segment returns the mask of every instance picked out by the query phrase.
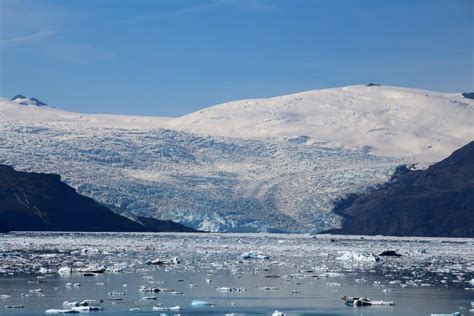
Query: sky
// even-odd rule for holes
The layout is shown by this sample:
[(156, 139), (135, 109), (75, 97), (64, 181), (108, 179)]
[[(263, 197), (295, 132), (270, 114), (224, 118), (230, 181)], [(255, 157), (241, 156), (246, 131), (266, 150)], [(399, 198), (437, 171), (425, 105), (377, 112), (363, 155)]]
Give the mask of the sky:
[(51, 105), (71, 111), (87, 113), (110, 113), (165, 116), (180, 116), (215, 104), (239, 99), (276, 96), (308, 90), (374, 82), (389, 85), (419, 88), (445, 92), (459, 92), (474, 91), (474, 0), (405, 0), (393, 1), (371, 0), (276, 0), (272, 1), (242, 0), (179, 1), (139, 0), (29, 0), (0, 0), (0, 96), (9, 98), (17, 94), (35, 97)]

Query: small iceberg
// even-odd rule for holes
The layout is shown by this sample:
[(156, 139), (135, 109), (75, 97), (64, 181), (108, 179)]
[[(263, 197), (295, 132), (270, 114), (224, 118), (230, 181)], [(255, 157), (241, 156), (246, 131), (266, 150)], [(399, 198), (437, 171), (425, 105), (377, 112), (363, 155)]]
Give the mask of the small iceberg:
[(244, 253), (241, 255), (241, 259), (247, 260), (256, 259), (268, 259), (271, 257), (268, 255), (264, 254), (260, 252), (254, 251), (251, 251)]
[(369, 298), (361, 297), (351, 297), (346, 296), (342, 297), (342, 299), (345, 303), (346, 306), (360, 307), (363, 306), (395, 306), (395, 304), (393, 301), (371, 300)]
[(359, 252), (346, 251), (342, 256), (335, 258), (338, 260), (344, 261), (361, 262), (367, 263), (376, 262), (380, 261), (380, 258), (372, 254), (363, 253)]
[(72, 309), (49, 309), (45, 311), (45, 314), (67, 314), (78, 313), (80, 312)]
[(146, 262), (147, 265), (167, 265), (180, 264), (181, 261), (176, 257), (175, 257), (170, 260), (156, 259), (149, 261)]
[(244, 288), (227, 287), (222, 287), (215, 289), (220, 292), (243, 292), (248, 291)]
[(153, 306), (153, 310), (156, 311), (177, 311), (181, 310), (181, 307), (180, 306), (166, 307), (157, 306)]
[(192, 307), (213, 307), (216, 305), (213, 303), (201, 300), (193, 300), (191, 304)]

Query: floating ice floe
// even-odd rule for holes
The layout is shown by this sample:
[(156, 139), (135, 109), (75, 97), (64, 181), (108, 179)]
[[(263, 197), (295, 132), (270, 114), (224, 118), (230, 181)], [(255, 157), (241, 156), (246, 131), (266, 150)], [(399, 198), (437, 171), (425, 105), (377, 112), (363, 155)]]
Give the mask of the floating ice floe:
[(155, 293), (162, 292), (162, 289), (161, 288), (151, 287), (147, 287), (143, 286), (138, 289), (142, 292), (150, 292)]
[(71, 301), (73, 302), (65, 301), (63, 302), (63, 306), (64, 308), (73, 309), (77, 307), (87, 307), (100, 304), (103, 303), (103, 300), (87, 299), (88, 300), (78, 301)]
[(20, 304), (16, 304), (18, 305), (5, 305), (4, 308), (9, 309), (15, 309), (24, 308), (24, 306)]
[(193, 300), (191, 304), (192, 307), (213, 307), (216, 305), (213, 303), (201, 300)]
[(345, 303), (346, 306), (352, 306), (356, 307), (367, 306), (395, 306), (395, 303), (392, 301), (372, 300), (368, 298), (360, 297), (351, 297), (345, 296), (341, 298)]
[(220, 292), (243, 292), (247, 290), (244, 288), (238, 287), (240, 288), (230, 287), (222, 287), (215, 289)]
[(275, 310), (272, 314), (272, 316), (286, 316), (286, 313), (278, 311), (279, 310)]
[(431, 314), (431, 316), (459, 316), (463, 315), (459, 312), (452, 312), (454, 313), (444, 314)]
[(57, 272), (53, 269), (49, 269), (44, 267), (41, 267), (38, 272), (38, 273), (43, 274), (53, 274)]
[(78, 313), (80, 312), (75, 310), (69, 309), (49, 309), (45, 311), (45, 314), (67, 314)]
[(58, 269), (57, 273), (61, 275), (67, 275), (72, 274), (73, 271), (71, 267), (62, 267)]
[(181, 310), (181, 307), (180, 306), (166, 307), (157, 306), (153, 306), (153, 310), (156, 311), (177, 311)]
[(43, 291), (43, 289), (39, 288), (38, 289), (34, 289), (28, 291), (31, 293), (42, 293)]
[(80, 250), (80, 254), (83, 256), (91, 256), (96, 255), (100, 253), (100, 250), (96, 248), (84, 248)]
[(170, 260), (156, 259), (149, 261), (146, 262), (147, 265), (165, 265), (180, 264), (181, 261), (176, 257), (175, 257)]
[(372, 262), (376, 262), (380, 261), (380, 258), (372, 254), (359, 252), (347, 251), (341, 256), (336, 258), (338, 260), (344, 261), (361, 262), (365, 262), (367, 263)]
[(102, 265), (98, 266), (90, 266), (78, 269), (77, 272), (82, 273), (87, 273), (100, 274), (105, 272), (107, 268), (105, 265)]
[(66, 282), (66, 287), (70, 288), (75, 287), (80, 287), (81, 285), (80, 283), (76, 283), (68, 282), (67, 284)]
[(241, 255), (241, 259), (247, 260), (252, 259), (268, 259), (271, 257), (268, 255), (264, 254), (260, 252), (254, 251), (248, 251), (250, 252), (246, 252)]

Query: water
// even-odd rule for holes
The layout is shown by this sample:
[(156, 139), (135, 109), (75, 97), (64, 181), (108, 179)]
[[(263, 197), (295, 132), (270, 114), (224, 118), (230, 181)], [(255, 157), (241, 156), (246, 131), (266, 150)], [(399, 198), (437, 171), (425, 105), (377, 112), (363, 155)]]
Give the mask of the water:
[[(426, 315), (459, 311), (469, 315), (470, 302), (474, 300), (474, 292), (469, 282), (474, 276), (473, 239), (423, 239), (368, 237), (335, 237), (319, 236), (316, 240), (304, 235), (225, 234), (155, 234), (17, 233), (0, 237), (0, 295), (11, 296), (0, 300), (0, 305), (22, 304), (23, 309), (0, 309), (0, 315), (43, 315), (46, 309), (61, 308), (64, 301), (80, 301), (86, 299), (103, 299), (101, 315), (136, 315), (128, 309), (138, 307), (145, 313), (161, 314), (152, 310), (153, 305), (171, 306), (180, 305), (180, 315), (269, 315), (277, 309), (291, 315)], [(62, 266), (81, 267), (105, 263), (110, 271), (93, 276), (51, 274)], [(341, 299), (343, 295), (368, 297), (375, 300), (395, 301), (395, 307), (347, 307)], [(270, 255), (270, 259), (241, 260), (241, 254), (253, 250)], [(160, 266), (146, 265), (147, 261), (158, 258), (169, 260), (177, 256), (181, 263)], [(381, 261), (372, 261), (372, 255), (389, 249), (398, 251), (403, 257), (380, 257)], [(182, 294), (164, 293), (145, 293), (138, 290), (141, 286), (171, 289)], [(215, 303), (214, 307), (191, 308), (191, 302), (196, 299)], [(338, 260), (346, 251), (357, 251), (357, 260)], [(220, 287), (244, 288), (246, 291), (225, 293), (218, 291)], [(112, 301), (108, 292), (124, 292), (121, 301)], [(79, 287), (66, 287), (67, 282), (80, 283)], [(157, 296), (157, 300), (143, 300), (143, 296)], [(43, 289), (42, 294), (28, 293), (35, 289)], [(38, 273), (41, 268), (51, 269), (46, 273)]]

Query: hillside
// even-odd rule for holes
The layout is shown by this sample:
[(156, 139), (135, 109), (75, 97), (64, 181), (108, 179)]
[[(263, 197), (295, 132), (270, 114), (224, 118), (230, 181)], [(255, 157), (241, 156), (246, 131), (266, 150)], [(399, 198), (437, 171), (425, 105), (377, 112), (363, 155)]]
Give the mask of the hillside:
[(459, 149), (446, 159), (431, 166), (425, 170), (406, 170), (394, 176), (391, 181), (367, 194), (356, 195), (342, 201), (336, 209), (336, 212), (344, 217), (342, 230), (332, 230), (332, 233), (369, 235), (422, 236), (451, 237), (474, 237), (474, 141)]
[(72, 188), (61, 182), (59, 175), (19, 172), (8, 166), (0, 165), (0, 223), (3, 230), (52, 231), (115, 231), (120, 232), (171, 231), (193, 231), (179, 224), (149, 219), (155, 225), (149, 226), (145, 223), (134, 222), (113, 212), (89, 198), (81, 196)]

